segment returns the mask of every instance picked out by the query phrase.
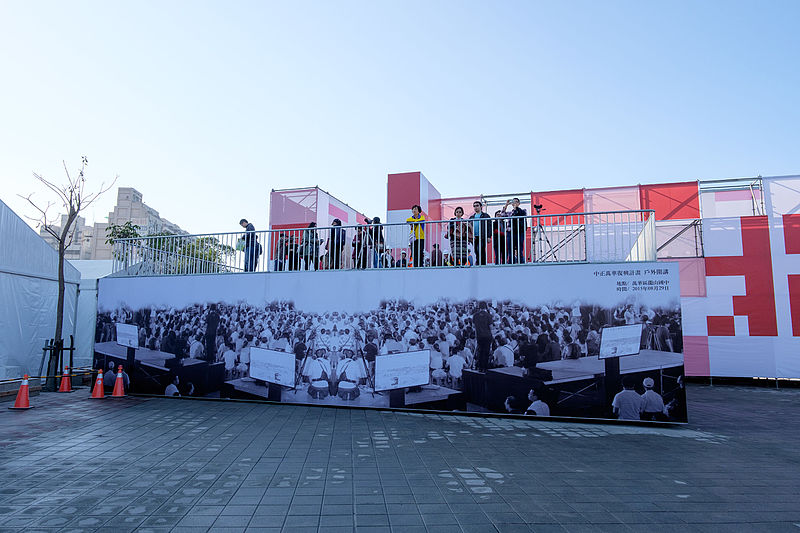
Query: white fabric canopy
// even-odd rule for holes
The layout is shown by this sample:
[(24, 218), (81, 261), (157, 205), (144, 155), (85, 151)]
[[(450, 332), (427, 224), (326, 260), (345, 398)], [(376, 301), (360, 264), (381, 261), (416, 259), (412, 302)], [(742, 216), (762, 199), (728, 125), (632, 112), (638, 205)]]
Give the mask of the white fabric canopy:
[[(0, 200), (0, 379), (18, 377), (25, 373), (37, 375), (42, 358), (42, 349), (46, 340), (54, 336), (58, 286), (58, 254), (29, 226), (5, 204)], [(66, 284), (64, 307), (63, 336), (67, 339), (74, 334), (77, 308), (77, 297), (80, 272), (67, 262), (64, 267)]]

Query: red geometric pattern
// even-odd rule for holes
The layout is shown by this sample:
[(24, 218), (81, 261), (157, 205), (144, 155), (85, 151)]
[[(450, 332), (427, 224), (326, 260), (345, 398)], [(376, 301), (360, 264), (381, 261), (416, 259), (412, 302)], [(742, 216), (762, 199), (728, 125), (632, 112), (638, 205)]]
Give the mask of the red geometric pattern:
[(800, 215), (796, 214), (786, 214), (782, 216), (783, 220), (785, 250), (786, 254), (800, 254)]
[(789, 275), (788, 278), (789, 296), (791, 312), (792, 332), (792, 336), (800, 336), (800, 275)]
[[(748, 316), (749, 336), (777, 336), (777, 323), (768, 219), (766, 216), (741, 217), (742, 248), (743, 256), (706, 257), (706, 276), (745, 276), (745, 295), (733, 296), (733, 315), (738, 316)], [(732, 326), (733, 317), (718, 317), (708, 316), (707, 322), (709, 336), (730, 336), (734, 334)]]
[[(787, 255), (800, 254), (800, 215), (794, 214), (785, 214), (783, 218), (784, 237), (785, 249)], [(791, 313), (792, 331), (793, 336), (800, 336), (800, 275), (788, 275), (788, 282), (789, 296)]]
[(708, 316), (707, 321), (708, 331), (710, 336), (735, 336), (735, 325), (733, 316)]

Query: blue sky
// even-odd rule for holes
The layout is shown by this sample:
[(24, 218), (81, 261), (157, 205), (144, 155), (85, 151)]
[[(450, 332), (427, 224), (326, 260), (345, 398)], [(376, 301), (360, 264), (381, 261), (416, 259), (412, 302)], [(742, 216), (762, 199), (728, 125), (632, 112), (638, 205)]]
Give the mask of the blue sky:
[[(119, 174), (118, 186), (135, 186), (162, 215), (192, 232), (235, 231), (242, 216), (266, 228), (270, 189), (318, 185), (368, 215), (385, 214), (387, 173), (421, 170), (445, 196), (623, 185), (666, 181), (800, 173), (800, 2), (489, 1), (157, 2), (42, 2), (29, 0), (0, 2), (0, 198), (20, 214), (31, 213), (15, 194), (41, 190), (30, 174), (35, 170), (60, 182), (62, 158), (74, 169), (83, 153), (88, 156), (90, 186)], [(86, 216), (101, 222), (114, 203), (115, 193), (107, 193)]]

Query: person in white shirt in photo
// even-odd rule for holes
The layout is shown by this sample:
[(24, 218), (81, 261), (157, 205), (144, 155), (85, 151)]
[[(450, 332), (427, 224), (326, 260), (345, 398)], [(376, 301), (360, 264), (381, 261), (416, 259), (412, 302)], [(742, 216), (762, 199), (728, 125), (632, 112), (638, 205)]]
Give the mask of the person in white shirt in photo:
[(203, 340), (203, 335), (199, 332), (194, 338), (191, 343), (189, 348), (189, 352), (190, 358), (195, 359), (204, 359), (205, 355), (205, 348)]
[(641, 419), (650, 421), (659, 420), (663, 421), (667, 420), (667, 412), (661, 395), (653, 390), (654, 386), (654, 380), (648, 377), (643, 380), (643, 385), (646, 391), (642, 395), (643, 402)]
[(493, 354), (495, 365), (499, 367), (510, 367), (514, 366), (514, 353), (508, 345), (508, 340), (501, 336), (498, 341), (499, 346), (496, 349)]
[(614, 414), (621, 420), (640, 420), (641, 414), (643, 410), (644, 400), (635, 390), (635, 380), (632, 375), (627, 375), (622, 378), (623, 390), (615, 395), (612, 404)]
[(179, 379), (178, 375), (174, 375), (170, 383), (165, 390), (164, 395), (169, 397), (180, 396), (178, 387), (179, 383)]
[(531, 389), (528, 394), (528, 399), (531, 403), (528, 407), (525, 412), (526, 415), (543, 416), (550, 416), (550, 410), (548, 404), (541, 400), (535, 390)]

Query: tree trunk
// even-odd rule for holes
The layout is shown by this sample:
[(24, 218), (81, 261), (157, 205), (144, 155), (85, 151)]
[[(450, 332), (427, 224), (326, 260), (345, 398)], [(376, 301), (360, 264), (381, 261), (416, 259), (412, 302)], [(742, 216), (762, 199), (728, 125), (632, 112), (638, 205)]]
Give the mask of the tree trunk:
[(62, 352), (63, 346), (62, 332), (64, 311), (65, 284), (64, 267), (66, 245), (70, 227), (78, 213), (71, 208), (61, 234), (58, 249), (58, 293), (56, 315), (56, 322), (54, 338), (54, 348), (50, 355), (50, 357), (47, 367), (46, 390), (52, 391), (56, 391), (56, 377), (61, 369), (58, 368), (59, 357)]
[(51, 352), (47, 368), (46, 390), (52, 391), (56, 390), (56, 376), (58, 372), (58, 362), (60, 353), (63, 346), (62, 339), (62, 329), (64, 305), (65, 288), (64, 271), (64, 259), (65, 251), (63, 242), (60, 242), (58, 252), (59, 256), (58, 273), (58, 293), (56, 315), (56, 323), (53, 348)]

